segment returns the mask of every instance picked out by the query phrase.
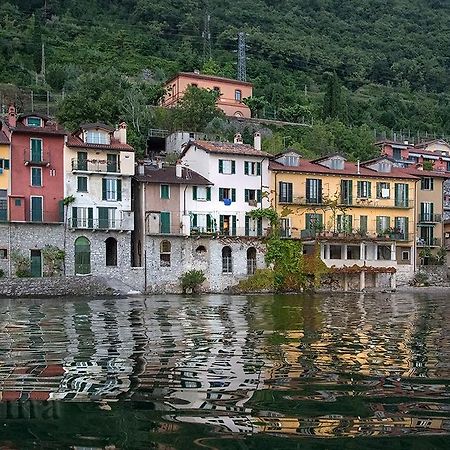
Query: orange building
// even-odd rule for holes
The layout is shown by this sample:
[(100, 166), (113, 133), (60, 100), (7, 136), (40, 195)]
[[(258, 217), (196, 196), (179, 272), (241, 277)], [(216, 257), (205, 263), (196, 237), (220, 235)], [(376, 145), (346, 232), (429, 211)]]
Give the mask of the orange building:
[(218, 107), (228, 116), (251, 118), (251, 113), (249, 107), (244, 104), (242, 100), (252, 96), (252, 83), (226, 78), (196, 73), (190, 73), (180, 72), (166, 82), (166, 86), (167, 93), (162, 102), (162, 106), (168, 107), (175, 106), (183, 96), (186, 89), (190, 86), (194, 86), (200, 88), (215, 90), (221, 93), (218, 102)]

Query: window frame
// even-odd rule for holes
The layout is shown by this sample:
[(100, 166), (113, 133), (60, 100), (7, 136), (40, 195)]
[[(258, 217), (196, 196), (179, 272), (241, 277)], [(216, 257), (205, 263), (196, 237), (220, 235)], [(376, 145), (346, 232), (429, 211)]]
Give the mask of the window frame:
[[(42, 119), (36, 116), (29, 116), (31, 117), (27, 117), (27, 126), (30, 127), (37, 128), (41, 128), (42, 126)], [(34, 124), (30, 123), (30, 120), (36, 120), (40, 123), (38, 124)]]
[(168, 184), (160, 184), (160, 199), (167, 200), (171, 199), (170, 198), (170, 185)]
[[(88, 177), (86, 176), (77, 176), (77, 192), (87, 193), (88, 191)], [(80, 189), (80, 181), (81, 179), (85, 180), (85, 190)]]
[[(40, 167), (31, 167), (30, 174), (30, 186), (35, 187), (42, 187), (43, 185), (43, 175), (42, 168)], [(34, 184), (34, 180), (33, 173), (39, 173), (39, 184)]]

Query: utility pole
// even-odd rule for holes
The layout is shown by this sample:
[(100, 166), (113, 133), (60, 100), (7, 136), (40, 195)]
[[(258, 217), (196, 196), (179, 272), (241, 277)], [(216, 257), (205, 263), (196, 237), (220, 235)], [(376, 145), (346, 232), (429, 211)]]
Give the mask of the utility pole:
[(246, 81), (246, 51), (245, 32), (238, 32), (238, 54), (237, 75), (237, 79), (241, 81)]
[(203, 62), (205, 62), (211, 59), (211, 43), (210, 22), (210, 14), (206, 13), (205, 15), (204, 22), (204, 29), (202, 33), (203, 43)]

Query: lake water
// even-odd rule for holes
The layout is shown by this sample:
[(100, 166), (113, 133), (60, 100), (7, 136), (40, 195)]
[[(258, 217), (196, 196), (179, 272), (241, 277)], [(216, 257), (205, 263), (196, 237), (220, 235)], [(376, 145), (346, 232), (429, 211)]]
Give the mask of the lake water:
[(17, 449), (27, 448), (214, 449), (356, 449), (360, 448), (413, 449), (450, 448), (450, 296), (443, 294), (347, 295), (336, 293), (331, 295), (159, 297), (95, 300), (0, 300), (0, 448)]

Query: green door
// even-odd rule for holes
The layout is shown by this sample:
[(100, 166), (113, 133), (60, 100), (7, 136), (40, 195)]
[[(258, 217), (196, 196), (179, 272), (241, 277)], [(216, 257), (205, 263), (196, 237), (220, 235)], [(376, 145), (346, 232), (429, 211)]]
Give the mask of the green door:
[(170, 212), (161, 212), (160, 215), (160, 233), (163, 234), (170, 234)]
[(40, 139), (31, 139), (31, 161), (34, 162), (41, 162), (42, 160), (42, 140)]
[(77, 155), (77, 169), (80, 170), (86, 171), (87, 169), (87, 152), (78, 152)]
[(31, 250), (31, 276), (34, 277), (42, 277), (42, 259), (41, 250)]
[(34, 222), (42, 222), (43, 218), (42, 216), (43, 210), (43, 201), (42, 197), (31, 197), (31, 221)]
[(75, 244), (75, 274), (88, 274), (91, 272), (90, 251), (90, 241), (85, 237), (81, 236), (76, 239)]

